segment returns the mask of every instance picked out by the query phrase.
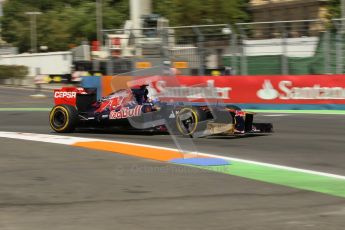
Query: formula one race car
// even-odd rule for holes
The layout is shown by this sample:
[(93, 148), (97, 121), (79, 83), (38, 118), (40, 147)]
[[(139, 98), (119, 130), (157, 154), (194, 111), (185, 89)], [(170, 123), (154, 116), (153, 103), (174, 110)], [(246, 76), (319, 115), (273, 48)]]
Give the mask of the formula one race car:
[(51, 128), (58, 133), (63, 133), (72, 132), (77, 128), (114, 128), (128, 130), (153, 130), (167, 132), (171, 134), (194, 137), (200, 137), (217, 134), (232, 135), (242, 135), (250, 133), (268, 133), (274, 131), (271, 123), (253, 123), (254, 113), (246, 112), (235, 106), (191, 106), (182, 104), (171, 104), (157, 101), (153, 103), (148, 96), (148, 91), (145, 84), (137, 88), (119, 90), (97, 101), (96, 89), (92, 89), (69, 87), (65, 87), (54, 91), (54, 97), (55, 105), (50, 113), (49, 119)]

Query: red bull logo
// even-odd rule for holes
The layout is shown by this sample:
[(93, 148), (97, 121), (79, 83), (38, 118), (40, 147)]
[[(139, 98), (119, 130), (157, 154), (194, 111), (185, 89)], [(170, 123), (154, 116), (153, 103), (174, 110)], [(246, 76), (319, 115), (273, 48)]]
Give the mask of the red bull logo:
[(111, 111), (109, 117), (109, 119), (122, 119), (131, 117), (140, 116), (142, 113), (142, 107), (143, 106), (140, 105), (136, 106), (132, 109), (131, 109), (127, 107), (124, 108), (119, 111)]

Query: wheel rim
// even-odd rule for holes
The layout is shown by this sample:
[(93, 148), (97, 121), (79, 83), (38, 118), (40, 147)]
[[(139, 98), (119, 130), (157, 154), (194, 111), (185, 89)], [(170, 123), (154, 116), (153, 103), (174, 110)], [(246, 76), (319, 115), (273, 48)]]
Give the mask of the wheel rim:
[(190, 135), (194, 133), (197, 127), (198, 121), (197, 115), (196, 114), (193, 110), (189, 109), (184, 109), (179, 112), (176, 120), (177, 122), (177, 126), (181, 134), (186, 135)]
[(60, 129), (64, 127), (66, 125), (67, 121), (67, 116), (65, 112), (66, 111), (64, 111), (60, 109), (59, 109), (55, 111), (52, 118), (52, 122), (54, 127), (58, 129)]

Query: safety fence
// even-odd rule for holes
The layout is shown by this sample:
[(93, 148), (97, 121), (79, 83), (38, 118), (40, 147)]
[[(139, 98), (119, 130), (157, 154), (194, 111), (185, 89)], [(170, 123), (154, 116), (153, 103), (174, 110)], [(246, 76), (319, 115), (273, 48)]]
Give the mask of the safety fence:
[(340, 74), (345, 72), (345, 30), (343, 18), (330, 21), (317, 20), (280, 21), (270, 22), (241, 23), (231, 26), (226, 24), (173, 27), (169, 27), (163, 24), (156, 27), (137, 30), (127, 28), (120, 30), (105, 30), (106, 50), (111, 57), (107, 63), (103, 63), (103, 69), (107, 68), (109, 74), (116, 74), (146, 69), (149, 76), (149, 69), (156, 67), (175, 69), (176, 75), (276, 75), (331, 74)]
[[(115, 60), (133, 60), (132, 70), (140, 70), (147, 69), (147, 74), (149, 74), (149, 70), (159, 66), (163, 68), (172, 69), (176, 69), (178, 74), (191, 75), (202, 75), (209, 74), (213, 70), (217, 71), (221, 68), (225, 69), (223, 63), (224, 55), (230, 52), (231, 44), (231, 29), (229, 25), (223, 24), (218, 25), (204, 25), (194, 26), (170, 27), (144, 28), (140, 30), (133, 29), (111, 30), (104, 30), (107, 43), (106, 44), (107, 51), (112, 58), (111, 63)], [(120, 74), (124, 72), (117, 69), (111, 72), (115, 74)]]

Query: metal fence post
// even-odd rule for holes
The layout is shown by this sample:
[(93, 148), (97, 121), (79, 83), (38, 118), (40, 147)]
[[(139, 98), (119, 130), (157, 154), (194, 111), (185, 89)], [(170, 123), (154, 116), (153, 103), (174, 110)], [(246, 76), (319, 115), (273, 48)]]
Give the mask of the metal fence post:
[(114, 60), (113, 62), (112, 58), (110, 58), (107, 60), (106, 67), (106, 74), (111, 76), (114, 75)]
[(161, 55), (164, 61), (166, 61), (170, 60), (169, 49), (169, 39), (168, 28), (162, 28), (161, 33), (161, 42), (162, 40), (161, 49)]
[(343, 38), (342, 32), (343, 34), (342, 27), (342, 20), (340, 24), (340, 26), (338, 22), (337, 24), (337, 28), (336, 41), (336, 73), (338, 74), (342, 74), (343, 72), (343, 47), (342, 36)]
[(288, 75), (289, 73), (288, 53), (287, 48), (287, 37), (286, 26), (285, 22), (282, 26), (282, 52), (283, 50), (282, 56), (282, 60), (281, 73), (284, 75)]
[(232, 30), (230, 45), (230, 52), (228, 53), (232, 53), (231, 56), (231, 62), (232, 74), (235, 75), (238, 73), (237, 67), (237, 34)]
[(199, 28), (195, 27), (193, 27), (193, 30), (196, 35), (197, 35), (197, 39), (198, 49), (200, 63), (199, 66), (199, 75), (201, 76), (205, 75), (205, 64), (204, 47), (203, 43), (204, 41), (204, 37)]
[(331, 74), (330, 65), (330, 34), (329, 30), (325, 30), (324, 37), (323, 45), (324, 61), (324, 74)]
[(101, 65), (99, 60), (93, 60), (92, 63), (92, 71), (97, 72), (101, 70)]
[(245, 34), (242, 28), (240, 26), (239, 31), (240, 29), (241, 46), (241, 71), (240, 75), (248, 75), (248, 66), (246, 54), (244, 41), (246, 37), (245, 38)]

